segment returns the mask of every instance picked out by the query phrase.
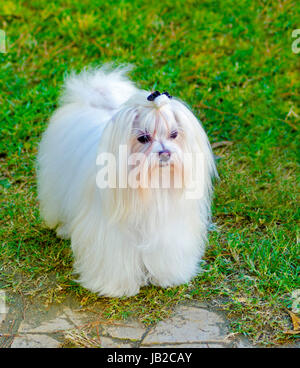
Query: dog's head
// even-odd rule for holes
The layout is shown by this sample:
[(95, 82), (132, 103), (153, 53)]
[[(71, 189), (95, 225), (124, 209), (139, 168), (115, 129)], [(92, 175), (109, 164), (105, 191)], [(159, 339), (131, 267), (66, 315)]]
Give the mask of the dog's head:
[(115, 183), (117, 189), (127, 188), (131, 190), (137, 189), (140, 198), (152, 198), (148, 195), (156, 190), (166, 190), (170, 193), (180, 196), (189, 189), (197, 190), (196, 196), (207, 196), (211, 189), (211, 178), (216, 172), (212, 152), (206, 135), (200, 123), (186, 105), (177, 99), (173, 98), (167, 93), (162, 94), (156, 93), (150, 95), (145, 91), (141, 91), (126, 102), (107, 125), (100, 144), (101, 152), (110, 152), (115, 156), (117, 176)]

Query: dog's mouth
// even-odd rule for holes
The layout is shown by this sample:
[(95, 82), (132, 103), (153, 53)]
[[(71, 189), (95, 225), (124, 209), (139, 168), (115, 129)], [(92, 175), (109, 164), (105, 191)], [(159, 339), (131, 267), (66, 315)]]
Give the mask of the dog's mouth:
[(159, 161), (159, 167), (166, 167), (170, 165), (170, 163), (168, 160), (167, 162), (163, 161)]
[(171, 162), (170, 158), (171, 154), (169, 151), (165, 150), (159, 153), (159, 167), (165, 167), (170, 165), (170, 160)]

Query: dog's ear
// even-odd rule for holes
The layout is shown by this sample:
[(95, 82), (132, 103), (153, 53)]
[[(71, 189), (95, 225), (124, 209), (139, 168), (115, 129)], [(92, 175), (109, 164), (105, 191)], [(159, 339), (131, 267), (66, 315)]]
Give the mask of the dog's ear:
[(114, 157), (112, 168), (115, 178), (110, 181), (116, 184), (112, 187), (101, 189), (98, 194), (102, 196), (102, 203), (104, 211), (106, 211), (110, 218), (111, 222), (118, 222), (126, 218), (130, 209), (130, 205), (132, 201), (130, 198), (130, 188), (128, 188), (127, 178), (128, 174), (128, 159), (131, 152), (130, 142), (132, 137), (132, 130), (138, 115), (136, 109), (124, 106), (124, 108), (119, 110), (107, 124), (102, 135), (97, 157), (103, 154), (106, 155), (108, 154)]
[(201, 123), (195, 116), (188, 107), (184, 105), (178, 101), (174, 102), (176, 103), (174, 111), (175, 118), (182, 127), (184, 131), (186, 138), (186, 143), (190, 146), (189, 150), (193, 153), (201, 152), (204, 156), (206, 162), (207, 172), (210, 177), (216, 177), (218, 176), (215, 164), (214, 156), (212, 150), (210, 143), (203, 127)]
[(212, 193), (212, 178), (218, 176), (213, 153), (207, 136), (201, 124), (190, 110), (183, 104), (177, 100), (173, 100), (172, 104), (175, 118), (180, 126), (183, 128), (186, 153), (191, 156), (185, 164), (188, 174), (184, 173), (188, 182), (187, 187), (193, 188), (188, 198), (200, 199), (205, 200), (201, 203), (207, 202), (207, 207), (210, 207), (210, 200)]

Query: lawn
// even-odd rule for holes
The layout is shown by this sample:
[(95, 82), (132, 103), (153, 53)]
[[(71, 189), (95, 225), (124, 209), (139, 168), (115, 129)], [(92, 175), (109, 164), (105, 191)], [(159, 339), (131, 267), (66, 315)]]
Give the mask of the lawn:
[[(145, 323), (153, 323), (168, 316), (177, 303), (193, 299), (205, 301), (227, 313), (232, 332), (240, 333), (261, 344), (278, 344), (295, 341), (300, 335), (283, 333), (292, 327), (288, 311), (297, 303), (292, 297), (292, 292), (300, 288), (300, 252), (297, 234), (299, 187), (297, 183), (297, 152), (300, 81), (299, 77), (300, 55), (292, 52), (292, 31), (300, 27), (299, 18), (300, 6), (298, 1), (252, 1), (248, 0), (200, 1), (184, 0), (140, 1), (68, 0), (51, 2), (44, 0), (7, 0), (0, 5), (0, 28), (6, 33), (6, 53), (0, 53), (0, 106), (1, 218), (0, 288), (48, 303), (63, 301), (66, 296), (73, 295), (84, 305), (100, 303), (107, 318), (135, 316)], [(56, 238), (55, 233), (44, 226), (39, 215), (36, 190), (35, 161), (37, 147), (49, 117), (55, 109), (64, 76), (72, 70), (80, 71), (86, 65), (95, 66), (108, 61), (135, 64), (130, 76), (142, 87), (149, 90), (162, 89), (186, 101), (203, 123), (218, 159), (217, 163), (220, 179), (215, 185), (213, 209), (214, 230), (210, 232), (209, 244), (202, 266), (203, 272), (189, 284), (164, 290), (153, 286), (144, 288), (137, 297), (118, 299), (98, 298), (73, 282), (70, 242)]]

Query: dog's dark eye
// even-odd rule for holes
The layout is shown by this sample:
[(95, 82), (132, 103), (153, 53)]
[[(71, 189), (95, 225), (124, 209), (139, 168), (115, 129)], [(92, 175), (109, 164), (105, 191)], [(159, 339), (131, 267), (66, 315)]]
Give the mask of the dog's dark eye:
[(140, 143), (145, 144), (151, 141), (151, 136), (148, 134), (144, 134), (146, 135), (142, 135), (137, 138), (137, 139)]
[(177, 131), (173, 131), (172, 133), (171, 131), (170, 138), (173, 139), (174, 139), (178, 136), (178, 132)]

